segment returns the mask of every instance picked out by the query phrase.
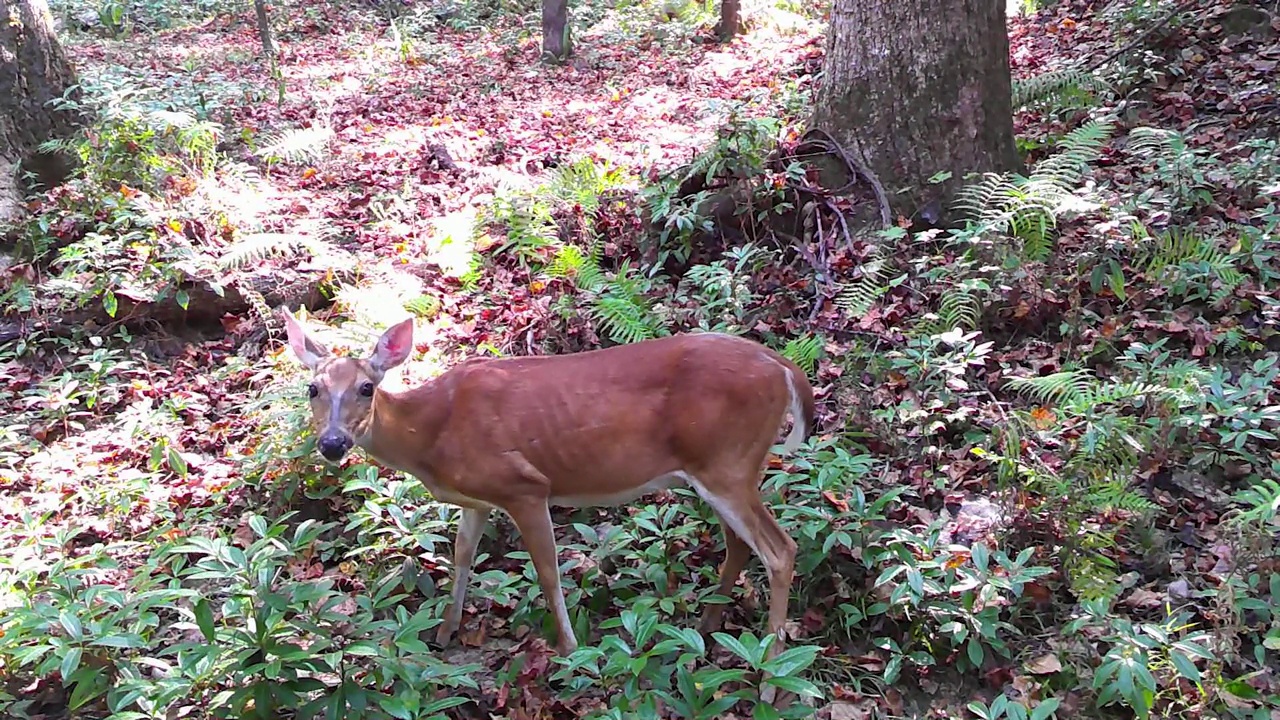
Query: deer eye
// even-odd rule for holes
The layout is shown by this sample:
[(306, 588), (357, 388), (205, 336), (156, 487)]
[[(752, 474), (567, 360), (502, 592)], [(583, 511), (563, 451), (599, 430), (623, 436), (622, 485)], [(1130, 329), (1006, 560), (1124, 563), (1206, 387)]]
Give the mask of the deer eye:
[(374, 392), (374, 383), (367, 381), (360, 386), (360, 391), (361, 395), (368, 397), (372, 396)]
[(311, 383), (308, 387), (308, 394), (310, 398), (314, 398), (318, 395), (319, 389), (315, 383)]

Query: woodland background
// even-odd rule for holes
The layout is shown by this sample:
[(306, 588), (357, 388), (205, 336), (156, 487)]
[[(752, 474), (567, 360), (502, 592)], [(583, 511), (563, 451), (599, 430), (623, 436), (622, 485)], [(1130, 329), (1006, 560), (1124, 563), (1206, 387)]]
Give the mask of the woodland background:
[[(28, 1), (6, 0), (0, 97), (10, 98), (0, 157), (22, 195), (9, 192), (0, 301), (0, 715), (19, 718), (861, 718), (1280, 717), (1280, 578), (1275, 550), (1280, 479), (1280, 236), (1280, 20), (1275, 2), (1021, 0), (994, 14), (975, 3), (743, 0), (726, 22), (718, 5), (649, 0), (376, 2), (176, 0), (51, 0), (55, 47)], [(617, 509), (556, 512), (568, 602), (583, 648), (565, 660), (550, 651), (551, 624), (517, 534), (500, 520), (485, 535), (459, 644), (441, 652), (418, 639), (442, 617), (455, 509), (357, 453), (337, 469), (320, 462), (306, 423), (305, 374), (284, 345), (278, 310), (300, 308), (332, 325), (324, 340), (357, 353), (406, 312), (418, 317), (412, 373), (422, 379), (468, 356), (564, 353), (694, 329), (745, 333), (801, 363), (819, 391), (819, 432), (797, 455), (771, 463), (764, 490), (800, 547), (786, 655), (763, 661), (760, 563), (753, 561), (726, 612), (726, 632), (705, 639), (692, 630), (713, 589), (722, 545), (711, 509), (681, 489)], [(775, 707), (757, 702), (762, 668), (791, 695)], [(860, 64), (875, 47), (897, 48), (884, 65)]]

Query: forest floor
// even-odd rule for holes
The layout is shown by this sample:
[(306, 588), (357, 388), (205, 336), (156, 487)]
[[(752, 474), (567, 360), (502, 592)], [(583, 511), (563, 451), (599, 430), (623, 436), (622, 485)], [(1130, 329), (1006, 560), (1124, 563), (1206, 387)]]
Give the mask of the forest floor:
[[(418, 379), (475, 354), (553, 354), (701, 326), (747, 333), (803, 361), (818, 391), (820, 426), (812, 446), (772, 463), (767, 488), (802, 549), (788, 628), (798, 678), (818, 688), (817, 718), (1001, 717), (997, 698), (1057, 715), (1280, 718), (1280, 584), (1274, 575), (1280, 415), (1280, 151), (1280, 16), (1271, 8), (1210, 0), (1151, 4), (1060, 2), (1009, 17), (1018, 143), (1031, 167), (1065, 148), (1086, 157), (1052, 207), (958, 231), (843, 231), (838, 197), (821, 205), (818, 233), (772, 246), (750, 221), (694, 237), (698, 247), (682, 258), (677, 240), (653, 247), (638, 209), (647, 201), (704, 221), (672, 192), (687, 167), (736, 170), (758, 199), (786, 183), (771, 159), (795, 160), (823, 51), (823, 21), (751, 5), (752, 28), (729, 46), (710, 43), (708, 19), (655, 20), (656, 5), (582, 9), (571, 63), (541, 65), (535, 22), (473, 3), (446, 11), (404, 2), (395, 22), (361, 5), (294, 0), (277, 6), (278, 86), (247, 11), (153, 32), (139, 24), (117, 38), (58, 3), (66, 46), (101, 114), (82, 150), (86, 177), (38, 199), (22, 239), (46, 255), (14, 258), (2, 283), (5, 316), (26, 330), (0, 347), (0, 397), (9, 418), (0, 434), (0, 710), (14, 717), (193, 717), (219, 711), (287, 717), (308, 693), (405, 717), (433, 717), (404, 698), (437, 698), (448, 717), (577, 718), (619, 702), (636, 718), (658, 697), (659, 717), (777, 717), (748, 698), (750, 647), (689, 640), (724, 547), (711, 515), (686, 493), (664, 493), (619, 511), (557, 511), (567, 590), (582, 644), (599, 648), (572, 676), (555, 677), (549, 620), (511, 524), (500, 521), (486, 534), (458, 644), (426, 659), (405, 628), (438, 614), (450, 566), (451, 510), (357, 453), (337, 469), (320, 462), (306, 429), (305, 376), (262, 307), (181, 323), (145, 317), (147, 304), (219, 302), (207, 287), (292, 301), (279, 289), (302, 277), (322, 280), (323, 294), (303, 292), (318, 337), (350, 352), (366, 353), (381, 329), (413, 312)], [(761, 635), (763, 575), (755, 562), (726, 614), (730, 636)], [(183, 295), (155, 295), (178, 280)]]

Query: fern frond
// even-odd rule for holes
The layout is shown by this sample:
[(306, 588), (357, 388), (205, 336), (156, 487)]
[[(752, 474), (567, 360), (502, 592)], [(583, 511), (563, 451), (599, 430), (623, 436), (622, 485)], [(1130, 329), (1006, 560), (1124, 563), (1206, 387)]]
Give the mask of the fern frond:
[(805, 337), (790, 339), (781, 351), (782, 355), (802, 368), (806, 373), (811, 375), (815, 372), (817, 364), (823, 353), (825, 343), (822, 337), (818, 335), (806, 335)]
[(1099, 90), (1106, 87), (1105, 83), (1093, 74), (1073, 69), (1046, 72), (1031, 77), (1014, 80), (1012, 86), (1012, 104), (1015, 109), (1034, 103), (1054, 98), (1063, 98), (1073, 94)]
[(1112, 134), (1114, 126), (1110, 120), (1099, 120), (1086, 123), (1067, 134), (1055, 144), (1059, 151), (1038, 163), (1027, 181), (1032, 187), (1050, 186), (1068, 194), (1080, 184), (1087, 169), (1099, 156), (1103, 147)]
[(1134, 128), (1129, 133), (1126, 149), (1129, 153), (1140, 156), (1152, 161), (1160, 160), (1174, 161), (1177, 157), (1186, 147), (1185, 140), (1177, 131), (1166, 129), (1143, 126)]
[(1231, 497), (1233, 501), (1245, 507), (1234, 516), (1233, 522), (1240, 524), (1255, 523), (1269, 523), (1280, 515), (1280, 482), (1273, 478), (1263, 478), (1256, 479), (1253, 485), (1238, 492)]
[(1076, 405), (1083, 399), (1090, 397), (1096, 380), (1088, 369), (1064, 370), (1050, 375), (1025, 378), (1017, 377), (1009, 378), (1007, 385), (1011, 390), (1029, 395), (1036, 401), (1045, 405)]
[(955, 286), (945, 290), (940, 301), (937, 313), (927, 313), (912, 329), (912, 334), (926, 336), (939, 334), (958, 328), (968, 331), (976, 330), (981, 316), (981, 303), (977, 293), (968, 288)]
[(301, 234), (282, 232), (261, 232), (243, 235), (218, 258), (218, 266), (225, 270), (237, 270), (255, 264), (274, 256), (288, 256), (308, 246), (307, 238)]
[(591, 311), (596, 320), (615, 342), (627, 344), (657, 337), (648, 320), (648, 308), (638, 303), (632, 297), (610, 295), (606, 295), (597, 299)]
[(308, 128), (295, 128), (267, 136), (265, 144), (259, 147), (255, 154), (270, 161), (297, 163), (305, 161), (317, 161), (325, 155), (330, 140), (334, 134), (333, 129), (325, 125)]
[(874, 303), (889, 290), (889, 286), (880, 284), (885, 268), (885, 261), (877, 256), (861, 266), (862, 277), (853, 283), (841, 283), (835, 299), (835, 305), (851, 317), (859, 317), (866, 314)]
[(983, 173), (981, 181), (968, 184), (959, 190), (952, 205), (964, 218), (980, 223), (988, 222), (991, 218), (988, 214), (992, 208), (999, 205), (993, 201), (1013, 187), (1011, 176), (1007, 174), (989, 172)]

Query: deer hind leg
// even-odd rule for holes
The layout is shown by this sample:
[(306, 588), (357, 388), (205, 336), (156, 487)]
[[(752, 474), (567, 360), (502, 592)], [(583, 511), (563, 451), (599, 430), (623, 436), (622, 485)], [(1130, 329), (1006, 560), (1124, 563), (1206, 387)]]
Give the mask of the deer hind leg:
[[(776, 636), (768, 654), (771, 659), (782, 651), (785, 640), (784, 632), (797, 548), (795, 541), (783, 531), (772, 514), (764, 505), (754, 486), (728, 479), (704, 475), (704, 479), (695, 480), (690, 483), (704, 500), (710, 504), (724, 523), (760, 558), (768, 573), (770, 596), (768, 619), (768, 631)], [(760, 699), (771, 703), (776, 694), (775, 686), (766, 686)], [(735, 493), (717, 490), (749, 487), (750, 491)]]
[[(717, 513), (725, 536), (726, 551), (720, 574), (720, 581), (717, 594), (729, 597), (751, 555), (751, 548), (733, 529), (723, 516)], [(714, 632), (720, 629), (725, 606), (721, 604), (714, 604), (707, 607), (700, 625), (700, 631), (704, 633)]]
[(491, 512), (488, 508), (481, 509), (463, 508), (455, 539), (454, 560), (454, 575), (450, 606), (446, 611), (444, 623), (439, 626), (436, 639), (438, 644), (446, 646), (450, 643), (461, 622), (465, 600), (478, 546)]
[(578, 646), (571, 624), (561, 586), (558, 553), (549, 506), (545, 499), (518, 503), (506, 509), (520, 532), (532, 560), (547, 607), (553, 614), (558, 633), (557, 650), (562, 655), (571, 654)]

